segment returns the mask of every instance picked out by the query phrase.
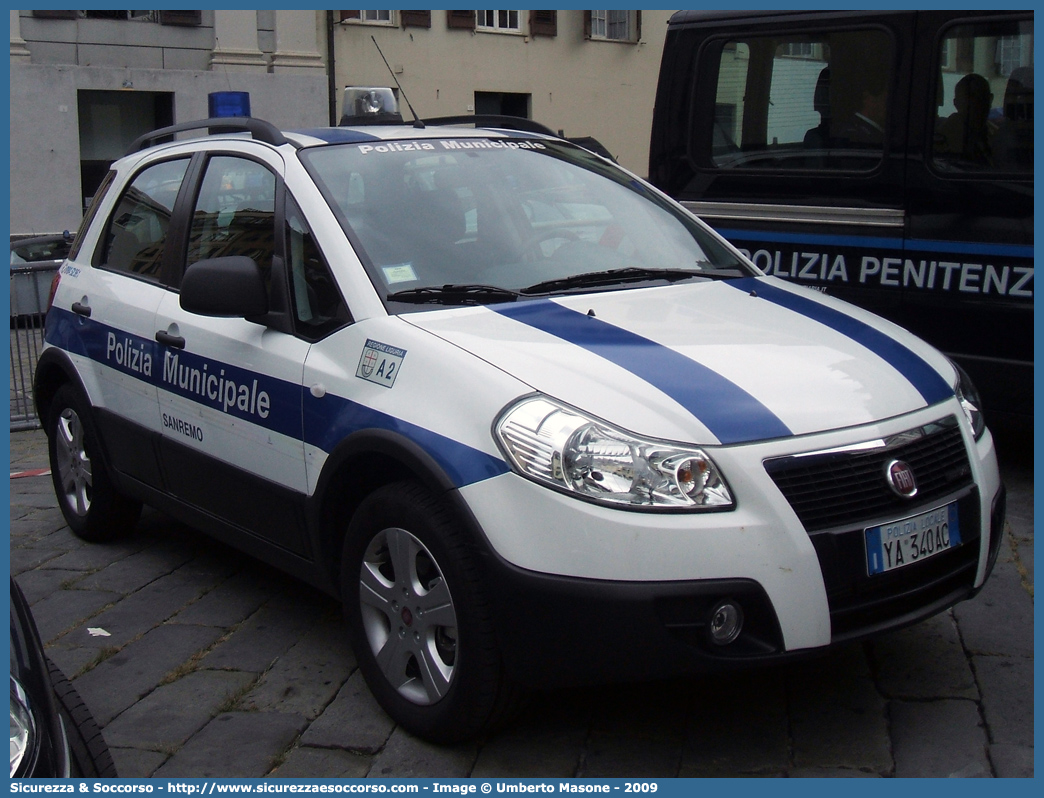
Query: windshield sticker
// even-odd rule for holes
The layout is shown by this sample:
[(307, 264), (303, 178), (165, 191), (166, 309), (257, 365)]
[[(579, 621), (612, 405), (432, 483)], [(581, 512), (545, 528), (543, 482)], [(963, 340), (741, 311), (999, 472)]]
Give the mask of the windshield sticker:
[(474, 140), (440, 140), (441, 147), (446, 150), (475, 149), (518, 149), (545, 150), (546, 146), (542, 142), (523, 140), (524, 141), (472, 139)]
[(409, 263), (398, 264), (381, 267), (386, 281), (390, 285), (408, 282), (412, 282), (417, 280), (417, 276), (411, 264)]
[(547, 150), (543, 142), (524, 140), (472, 139), (461, 140), (439, 140), (435, 142), (388, 142), (377, 145), (366, 144), (358, 146), (358, 152), (363, 155), (374, 153), (392, 153), (422, 151), (482, 149), (506, 149)]
[(432, 151), (436, 149), (435, 145), (430, 142), (387, 142), (387, 143), (376, 145), (361, 145), (358, 149), (361, 154), (368, 154), (372, 152), (382, 153), (399, 152), (424, 151)]
[(364, 346), (357, 369), (356, 376), (360, 378), (388, 388), (392, 388), (400, 370), (402, 362), (407, 353), (406, 351), (368, 338)]

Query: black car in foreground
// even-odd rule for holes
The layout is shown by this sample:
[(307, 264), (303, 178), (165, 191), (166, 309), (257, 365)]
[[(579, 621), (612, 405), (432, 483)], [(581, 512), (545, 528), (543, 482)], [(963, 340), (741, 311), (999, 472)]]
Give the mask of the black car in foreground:
[(15, 582), (11, 578), (10, 747), (10, 774), (11, 778), (98, 777), (117, 777), (116, 769), (98, 725), (73, 686), (45, 654), (27, 601)]

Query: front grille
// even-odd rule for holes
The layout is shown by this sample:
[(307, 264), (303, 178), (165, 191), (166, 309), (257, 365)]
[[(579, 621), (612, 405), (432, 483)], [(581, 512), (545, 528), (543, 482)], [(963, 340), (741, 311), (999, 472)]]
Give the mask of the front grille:
[[(952, 416), (889, 438), (852, 446), (765, 461), (766, 469), (807, 530), (818, 557), (827, 593), (834, 642), (914, 621), (970, 595), (979, 559), (981, 522), (978, 490), (973, 485), (968, 456), (956, 418)], [(961, 545), (917, 563), (871, 576), (867, 572), (865, 528), (885, 521), (906, 518), (957, 500)], [(897, 495), (886, 480), (886, 468), (895, 459), (909, 464), (919, 486), (914, 500)]]
[(956, 418), (950, 416), (932, 424), (880, 441), (873, 441), (860, 446), (768, 460), (764, 464), (770, 476), (790, 504), (808, 532), (859, 524), (875, 519), (908, 516), (912, 501), (896, 494), (888, 485), (885, 475), (888, 464), (894, 460), (905, 461), (911, 468), (917, 480), (916, 506), (922, 506), (952, 494), (972, 484), (971, 471), (966, 450)]
[(834, 641), (886, 628), (898, 621), (905, 621), (935, 607), (935, 611), (966, 597), (972, 589), (980, 552), (980, 524), (979, 493), (973, 489), (958, 501), (961, 537), (961, 545), (917, 563), (871, 576), (867, 575), (865, 539), (863, 527), (842, 532), (824, 532), (810, 536), (819, 560), (826, 588)]

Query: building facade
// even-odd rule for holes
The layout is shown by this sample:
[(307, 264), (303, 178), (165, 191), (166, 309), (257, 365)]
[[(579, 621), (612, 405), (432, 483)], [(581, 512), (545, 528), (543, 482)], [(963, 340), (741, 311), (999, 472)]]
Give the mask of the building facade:
[[(165, 125), (207, 117), (210, 92), (249, 91), (252, 114), (288, 130), (335, 124), (343, 112), (342, 97), (345, 86), (396, 86), (422, 117), (495, 113), (528, 117), (570, 137), (594, 136), (628, 169), (645, 176), (656, 82), (669, 11), (426, 11), (420, 10), (334, 11), (300, 10), (100, 11), (10, 10), (11, 193), (10, 232), (17, 237), (73, 230), (110, 164), (141, 134)], [(405, 119), (411, 113), (399, 97)]]
[(325, 16), (312, 10), (302, 11), (42, 11), (10, 10), (11, 197), (10, 228), (11, 235), (47, 234), (77, 227), (86, 206), (112, 161), (122, 156), (133, 139), (159, 126), (208, 116), (208, 93), (232, 90), (250, 92), (252, 114), (286, 127), (307, 127), (329, 123)]
[[(643, 176), (647, 173), (650, 127), (661, 53), (671, 11), (579, 10), (539, 11), (333, 11), (333, 70), (336, 86), (394, 86), (386, 60), (408, 99), (422, 118), (471, 114), (502, 113), (528, 117), (570, 137), (594, 136), (626, 167)], [(411, 118), (400, 94), (400, 105), (405, 119)]]

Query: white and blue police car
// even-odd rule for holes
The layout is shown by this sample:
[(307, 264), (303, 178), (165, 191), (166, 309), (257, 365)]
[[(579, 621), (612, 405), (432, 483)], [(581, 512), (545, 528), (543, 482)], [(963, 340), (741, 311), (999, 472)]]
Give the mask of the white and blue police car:
[(364, 125), (285, 133), (255, 118), (180, 124), (153, 133), (115, 164), (93, 201), (55, 285), (34, 393), (48, 434), (55, 492), (72, 531), (90, 541), (130, 530), (147, 503), (343, 598), (351, 643), (369, 686), (387, 713), (412, 732), (435, 741), (463, 740), (497, 723), (527, 688), (638, 679), (783, 659), (916, 622), (977, 593), (990, 573), (1001, 539), (1005, 501), (992, 438), (965, 375), (937, 351), (889, 321), (763, 273), (688, 211), (608, 160), (518, 120)]

